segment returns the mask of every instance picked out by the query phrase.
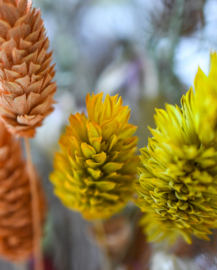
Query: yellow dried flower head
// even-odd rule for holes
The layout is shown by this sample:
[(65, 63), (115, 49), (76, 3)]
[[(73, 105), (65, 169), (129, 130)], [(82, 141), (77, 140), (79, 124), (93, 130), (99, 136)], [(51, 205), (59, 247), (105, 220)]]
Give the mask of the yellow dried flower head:
[(3, 121), (10, 132), (25, 137), (33, 137), (35, 133), (35, 128), (41, 125), (43, 120), (48, 114), (52, 112), (53, 96), (56, 90), (56, 84), (51, 81), (55, 75), (54, 66), (50, 65), (52, 57), (52, 52), (48, 53), (49, 40), (48, 40), (41, 16), (40, 10), (31, 9), (31, 0), (1, 0), (0, 3), (0, 114)]
[(138, 127), (128, 123), (130, 115), (130, 111), (127, 106), (122, 106), (122, 101), (121, 96), (118, 100), (118, 95), (111, 97), (108, 94), (102, 103), (103, 93), (96, 95), (87, 95), (86, 102), (88, 117), (83, 113), (69, 116), (70, 125), (66, 129), (66, 134), (62, 135), (60, 140), (61, 152), (56, 154), (54, 162), (54, 172), (50, 175), (51, 180), (55, 186), (55, 193), (67, 207), (81, 212), (86, 219), (101, 219), (108, 218), (122, 209), (129, 200), (134, 192), (133, 183), (135, 181), (138, 162), (138, 156), (135, 156), (137, 141), (137, 137), (132, 137)]
[(153, 136), (149, 141), (148, 146), (141, 150), (143, 167), (139, 168), (140, 179), (136, 183), (137, 190), (139, 194), (137, 205), (146, 213), (141, 222), (143, 225), (149, 241), (159, 241), (164, 239), (175, 240), (180, 234), (190, 244), (192, 240), (190, 235), (193, 234), (197, 237), (205, 240), (209, 240), (207, 235), (213, 233), (209, 230), (217, 227), (217, 147), (216, 138), (217, 106), (215, 102), (217, 94), (217, 86), (214, 80), (215, 74), (217, 75), (217, 59), (216, 54), (212, 55), (211, 70), (208, 78), (199, 69), (195, 82), (195, 95), (191, 88), (182, 99), (182, 108), (170, 105), (166, 105), (166, 110), (156, 110), (155, 121), (157, 125), (157, 129), (151, 129)]

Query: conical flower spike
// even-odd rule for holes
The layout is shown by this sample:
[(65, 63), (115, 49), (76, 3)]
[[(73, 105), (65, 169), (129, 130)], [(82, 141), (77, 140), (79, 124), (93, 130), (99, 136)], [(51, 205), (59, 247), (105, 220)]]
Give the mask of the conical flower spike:
[[(22, 154), (20, 142), (14, 139), (14, 137), (5, 129), (4, 124), (0, 121), (0, 256), (1, 256), (11, 261), (18, 262), (25, 260), (33, 253), (33, 222), (32, 203), (29, 179), (25, 162), (22, 159)], [(38, 185), (39, 203), (41, 218), (41, 224), (44, 218), (45, 214), (44, 198), (41, 189)]]
[(155, 120), (157, 127), (156, 129), (151, 129), (153, 136), (149, 141), (148, 146), (141, 149), (141, 160), (144, 166), (139, 169), (140, 178), (136, 185), (139, 196), (137, 203), (140, 208), (146, 213), (144, 218), (141, 221), (150, 241), (159, 241), (165, 238), (169, 239), (173, 242), (180, 234), (190, 244), (192, 240), (192, 234), (201, 239), (209, 240), (208, 234), (212, 234), (211, 229), (217, 228), (217, 142), (216, 138), (217, 132), (217, 104), (216, 106), (217, 92), (216, 78), (217, 72), (217, 59), (216, 54), (212, 55), (211, 70), (208, 78), (200, 69), (196, 75), (195, 86), (195, 94), (191, 88), (181, 100), (182, 107), (166, 105), (166, 110), (156, 110)]
[(9, 131), (20, 136), (29, 137), (33, 137), (35, 133), (35, 128), (41, 125), (44, 118), (52, 111), (53, 97), (56, 90), (56, 85), (51, 81), (55, 74), (54, 67), (50, 65), (53, 52), (47, 53), (49, 41), (46, 37), (45, 29), (41, 17), (40, 11), (31, 8), (31, 1), (23, 0), (0, 0), (0, 114)]
[(108, 94), (102, 103), (103, 93), (96, 95), (87, 95), (86, 101), (88, 116), (87, 118), (84, 113), (69, 116), (70, 125), (66, 129), (66, 134), (62, 135), (60, 140), (61, 152), (56, 154), (54, 164), (55, 171), (51, 175), (51, 180), (55, 187), (55, 193), (61, 200), (68, 207), (81, 212), (86, 219), (101, 219), (108, 218), (122, 209), (130, 199), (134, 191), (133, 184), (137, 173), (138, 157), (134, 154), (136, 153), (137, 137), (131, 137), (135, 132), (137, 127), (128, 123), (130, 115), (130, 111), (127, 106), (122, 106), (122, 99), (117, 96), (110, 97)]

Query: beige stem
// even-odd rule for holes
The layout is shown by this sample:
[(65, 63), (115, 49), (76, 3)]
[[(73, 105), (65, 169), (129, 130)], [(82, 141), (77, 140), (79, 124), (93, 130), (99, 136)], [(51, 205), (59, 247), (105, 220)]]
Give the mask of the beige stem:
[(103, 223), (101, 220), (97, 220), (95, 221), (94, 222), (94, 226), (97, 238), (98, 243), (99, 243), (105, 259), (107, 261), (105, 261), (103, 266), (103, 270), (111, 270), (113, 269), (109, 253), (108, 252), (106, 240), (106, 235)]
[(41, 228), (41, 223), (39, 205), (39, 199), (37, 185), (37, 176), (36, 176), (34, 167), (32, 161), (30, 146), (28, 138), (25, 138), (24, 141), (25, 143), (26, 155), (28, 170), (30, 183), (30, 187), (32, 199), (32, 208), (33, 228), (34, 254), (35, 270), (42, 270), (44, 269), (43, 264), (43, 259), (40, 242), (42, 233)]
[(25, 264), (20, 263), (18, 264), (15, 265), (15, 270), (26, 270)]

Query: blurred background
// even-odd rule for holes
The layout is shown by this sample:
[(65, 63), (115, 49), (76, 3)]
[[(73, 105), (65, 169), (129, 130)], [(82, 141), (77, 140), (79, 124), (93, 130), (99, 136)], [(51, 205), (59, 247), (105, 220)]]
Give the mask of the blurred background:
[(147, 143), (147, 125), (153, 126), (153, 115), (155, 107), (164, 107), (165, 102), (180, 104), (180, 98), (192, 85), (198, 66), (199, 66), (207, 73), (209, 65), (209, 54), (211, 50), (215, 50), (217, 45), (217, 0), (211, 0), (107, 0), (33, 0), (34, 6), (40, 7), (50, 41), (50, 47), (54, 52), (54, 61), (56, 65), (56, 77), (58, 88), (56, 96), (57, 103), (55, 111), (38, 131), (37, 141), (47, 149), (51, 147), (51, 151), (59, 136), (59, 132), (67, 121), (70, 113), (85, 110), (85, 97), (88, 92), (98, 93), (102, 91), (111, 95), (119, 94), (123, 97), (125, 105), (129, 105), (132, 109), (132, 116), (131, 120), (134, 124), (139, 125), (138, 134), (140, 138), (139, 147)]
[[(180, 98), (191, 87), (199, 65), (207, 73), (209, 69), (209, 53), (217, 48), (217, 0), (211, 0), (63, 0), (33, 0), (33, 6), (40, 7), (45, 26), (50, 40), (50, 48), (53, 52), (53, 60), (56, 64), (56, 78), (58, 89), (55, 98), (57, 102), (54, 112), (44, 121), (44, 125), (38, 129), (36, 138), (32, 142), (33, 156), (34, 162), (42, 177), (45, 190), (47, 195), (49, 208), (43, 244), (46, 265), (45, 270), (104, 270), (103, 263), (105, 258), (94, 240), (94, 230), (83, 220), (79, 214), (65, 209), (54, 195), (48, 177), (52, 169), (53, 154), (58, 148), (58, 138), (68, 120), (68, 115), (85, 110), (85, 97), (88, 92), (98, 93), (102, 91), (111, 95), (119, 94), (123, 97), (124, 105), (128, 105), (132, 110), (130, 122), (139, 126), (137, 133), (139, 137), (139, 149), (147, 144), (147, 139), (150, 135), (147, 126), (155, 127), (153, 119), (155, 108), (164, 108), (165, 102), (180, 105)], [(138, 210), (135, 210), (133, 205), (129, 205), (122, 213), (108, 222), (105, 226), (108, 248), (118, 270), (135, 269), (139, 270), (150, 269), (150, 255), (152, 247), (148, 246), (137, 225)], [(0, 265), (0, 269), (11, 270), (14, 266), (2, 261)], [(198, 257), (196, 269), (203, 269), (204, 260)], [(20, 269), (31, 269), (31, 265), (22, 265)]]

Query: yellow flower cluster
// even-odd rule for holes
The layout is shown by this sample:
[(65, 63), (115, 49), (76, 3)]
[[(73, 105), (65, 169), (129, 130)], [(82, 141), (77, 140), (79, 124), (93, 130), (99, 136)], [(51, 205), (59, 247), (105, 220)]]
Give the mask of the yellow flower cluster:
[(191, 88), (181, 100), (182, 107), (166, 105), (166, 110), (156, 110), (155, 120), (157, 127), (156, 129), (151, 129), (153, 136), (149, 141), (148, 146), (141, 150), (143, 167), (139, 168), (140, 179), (136, 183), (137, 190), (139, 194), (137, 205), (146, 213), (141, 222), (143, 225), (149, 241), (159, 241), (165, 238), (175, 240), (180, 234), (189, 244), (192, 241), (191, 236), (193, 234), (199, 238), (209, 240), (207, 235), (213, 233), (209, 230), (217, 227), (217, 119), (217, 86), (216, 82), (217, 74), (217, 53), (211, 55), (211, 68), (208, 77), (199, 69), (195, 79), (195, 94)]
[(134, 191), (133, 186), (136, 176), (139, 158), (135, 155), (137, 142), (137, 137), (132, 137), (138, 127), (128, 123), (130, 115), (130, 111), (127, 106), (122, 106), (122, 99), (117, 96), (110, 97), (108, 94), (102, 103), (103, 93), (96, 95), (87, 95), (86, 102), (88, 117), (83, 113), (69, 116), (70, 125), (66, 129), (66, 134), (63, 134), (60, 140), (61, 151), (56, 154), (54, 164), (55, 169), (50, 178), (55, 186), (55, 193), (67, 207), (81, 212), (86, 219), (102, 219), (107, 218), (121, 210), (130, 199)]

